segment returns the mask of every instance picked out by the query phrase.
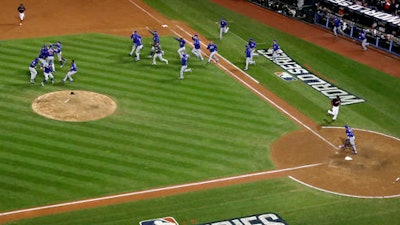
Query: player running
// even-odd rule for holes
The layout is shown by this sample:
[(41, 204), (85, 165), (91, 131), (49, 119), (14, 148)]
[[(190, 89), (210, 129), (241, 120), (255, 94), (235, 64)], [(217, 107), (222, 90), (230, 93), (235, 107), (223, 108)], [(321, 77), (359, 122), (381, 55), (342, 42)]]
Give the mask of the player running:
[(183, 54), (187, 53), (186, 52), (185, 46), (186, 42), (181, 36), (180, 38), (174, 37), (175, 40), (179, 42), (179, 49), (177, 51), (179, 55), (180, 58), (182, 58)]
[(339, 96), (337, 94), (336, 98), (332, 99), (331, 102), (331, 108), (332, 106), (331, 110), (328, 110), (328, 114), (331, 114), (333, 116), (332, 119), (334, 121), (336, 120), (339, 112), (339, 108), (341, 104), (341, 100)]
[(65, 83), (68, 78), (69, 80), (69, 82), (72, 83), (73, 81), (72, 75), (76, 74), (78, 71), (77, 65), (76, 64), (74, 60), (75, 59), (72, 59), (71, 66), (70, 70), (67, 73), (65, 77), (65, 78), (62, 79), (62, 82)]
[(50, 46), (54, 49), (55, 54), (56, 53), (58, 61), (59, 61), (60, 67), (61, 69), (64, 66), (67, 60), (68, 59), (63, 58), (62, 53), (62, 46), (60, 41), (57, 41), (57, 43), (53, 45)]
[(20, 22), (19, 24), (21, 27), (25, 16), (25, 10), (26, 10), (25, 6), (21, 3), (18, 7), (17, 10), (19, 13)]
[(210, 53), (209, 58), (207, 62), (208, 65), (210, 63), (213, 58), (217, 64), (219, 60), (216, 55), (216, 54), (218, 50), (217, 45), (211, 41), (210, 42), (207, 47), (207, 49), (208, 49)]
[(163, 52), (160, 45), (158, 44), (160, 43), (155, 43), (153, 47), (154, 47), (154, 53), (152, 65), (156, 65), (156, 59), (159, 58), (159, 59), (167, 64), (168, 64), (168, 60), (163, 58)]
[(129, 56), (132, 56), (135, 51), (137, 47), (136, 42), (136, 40), (138, 33), (136, 29), (130, 36), (130, 40), (131, 39), (133, 44), (132, 46), (131, 53), (130, 51)]
[(53, 68), (52, 64), (47, 64), (44, 68), (43, 73), (44, 71), (44, 79), (41, 83), (41, 87), (42, 85), (43, 87), (49, 78), (51, 79), (51, 83), (54, 84), (54, 79), (53, 72), (54, 72), (52, 68)]
[(147, 29), (149, 33), (153, 35), (153, 42), (151, 50), (149, 56), (149, 58), (153, 58), (152, 57), (154, 53), (154, 45), (157, 43), (161, 46), (160, 42), (160, 38), (158, 33), (157, 30), (151, 31), (147, 26), (146, 29)]
[(224, 34), (226, 34), (229, 30), (228, 24), (227, 23), (225, 19), (223, 18), (221, 18), (220, 23), (220, 32), (219, 39), (222, 40), (223, 33)]
[(335, 37), (339, 34), (336, 32), (338, 32), (343, 35), (345, 35), (345, 34), (342, 29), (342, 22), (340, 18), (336, 17), (333, 21), (333, 32)]
[(138, 33), (135, 40), (136, 40), (136, 48), (135, 52), (136, 58), (135, 56), (135, 61), (139, 61), (140, 60), (140, 56), (141, 50), (143, 48), (142, 39), (142, 38)]
[(344, 145), (340, 146), (344, 149), (348, 148), (346, 147), (350, 147), (352, 148), (352, 152), (355, 156), (358, 153), (357, 150), (355, 143), (355, 135), (353, 129), (347, 125), (345, 125), (346, 140)]
[(202, 62), (204, 60), (202, 55), (201, 52), (201, 47), (200, 40), (197, 34), (194, 34), (194, 36), (192, 36), (193, 43), (194, 49), (193, 47), (192, 52), (198, 59), (199, 57)]
[(37, 74), (37, 70), (36, 69), (38, 62), (38, 58), (35, 58), (31, 63), (29, 67), (30, 75), (30, 83), (33, 84)]
[(272, 59), (275, 63), (276, 61), (276, 60), (278, 56), (278, 51), (280, 50), (280, 46), (278, 44), (276, 40), (273, 40), (272, 51), (273, 51), (272, 54)]
[(255, 63), (252, 59), (252, 54), (251, 49), (249, 45), (246, 45), (245, 47), (245, 51), (246, 59), (245, 66), (244, 70), (246, 71), (248, 70), (248, 66), (251, 65), (255, 64)]
[(250, 38), (249, 43), (248, 41), (248, 45), (249, 47), (251, 52), (250, 59), (252, 62), (253, 60), (253, 56), (257, 54), (255, 52), (257, 44), (256, 43), (253, 38)]
[(184, 73), (187, 72), (192, 72), (192, 69), (191, 68), (187, 68), (187, 60), (189, 59), (189, 55), (185, 54), (183, 54), (181, 58), (181, 66), (179, 79), (184, 79)]
[(366, 33), (364, 30), (361, 30), (359, 33), (359, 41), (361, 41), (361, 46), (363, 50), (367, 50), (368, 49), (367, 46), (369, 45), (367, 40)]

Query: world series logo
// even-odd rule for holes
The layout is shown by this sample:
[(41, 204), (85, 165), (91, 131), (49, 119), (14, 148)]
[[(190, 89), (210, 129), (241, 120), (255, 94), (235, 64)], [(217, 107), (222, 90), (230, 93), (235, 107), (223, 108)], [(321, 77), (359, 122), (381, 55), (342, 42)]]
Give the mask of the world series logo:
[(259, 214), (237, 218), (224, 220), (222, 221), (212, 222), (204, 224), (198, 224), (201, 225), (288, 225), (285, 220), (282, 219), (278, 214), (274, 213), (262, 213), (264, 214)]
[[(347, 91), (346, 91), (323, 79), (302, 67), (302, 66), (292, 59), (285, 53), (281, 50), (275, 61), (272, 58), (272, 49), (264, 49), (262, 50), (257, 50), (258, 53), (271, 61), (285, 70), (286, 74), (282, 74), (283, 73), (275, 74), (285, 80), (287, 79), (291, 79), (289, 76), (296, 78), (317, 91), (330, 99), (334, 99), (336, 96), (340, 96), (342, 101), (341, 105), (349, 105), (353, 104), (362, 103), (367, 101), (363, 99)], [(281, 77), (283, 75), (286, 77)]]
[(165, 217), (161, 218), (153, 219), (142, 221), (141, 220), (140, 225), (179, 225), (177, 221), (172, 217)]

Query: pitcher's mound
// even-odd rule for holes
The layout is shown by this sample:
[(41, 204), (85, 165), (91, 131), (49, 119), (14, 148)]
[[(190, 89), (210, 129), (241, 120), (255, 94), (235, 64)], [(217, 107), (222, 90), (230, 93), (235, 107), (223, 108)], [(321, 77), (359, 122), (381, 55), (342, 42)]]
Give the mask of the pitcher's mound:
[(110, 97), (93, 92), (78, 90), (66, 90), (64, 91), (53, 92), (37, 97), (32, 104), (32, 109), (37, 113), (45, 117), (56, 120), (77, 122), (82, 121), (98, 120), (112, 114), (116, 109), (116, 104)]

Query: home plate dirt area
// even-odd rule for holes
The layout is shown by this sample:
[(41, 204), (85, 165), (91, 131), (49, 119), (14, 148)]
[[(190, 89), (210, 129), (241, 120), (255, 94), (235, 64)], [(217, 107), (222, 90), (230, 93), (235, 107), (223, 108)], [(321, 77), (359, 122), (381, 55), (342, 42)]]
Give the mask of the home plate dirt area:
[[(293, 169), (278, 173), (272, 173), (261, 176), (235, 179), (207, 184), (200, 184), (195, 187), (181, 185), (179, 188), (160, 190), (155, 193), (139, 193), (133, 195), (120, 195), (109, 198), (56, 206), (41, 207), (0, 214), (0, 223), (13, 220), (117, 203), (212, 188), (262, 179), (268, 179), (280, 176), (289, 176), (294, 180), (313, 188), (337, 194), (356, 197), (393, 197), (400, 196), (400, 182), (395, 182), (400, 175), (400, 139), (369, 131), (355, 129), (358, 154), (353, 156), (350, 150), (340, 150), (339, 145), (343, 144), (345, 136), (344, 127), (320, 127), (301, 113), (261, 86), (251, 81), (239, 70), (225, 60), (220, 64), (225, 67), (227, 74), (243, 81), (260, 95), (266, 97), (278, 105), (292, 116), (302, 129), (289, 133), (273, 143), (270, 151), (277, 170), (301, 167), (301, 169)], [(3, 9), (11, 9), (8, 17), (0, 16), (7, 21), (6, 25), (0, 27), (0, 31), (4, 39), (35, 37), (93, 32), (107, 33), (129, 37), (134, 27), (138, 27), (140, 34), (146, 34), (145, 26), (159, 27), (161, 35), (174, 35), (178, 33), (185, 37), (186, 34), (175, 26), (178, 22), (168, 20), (150, 8), (139, 0), (118, 1), (110, 0), (97, 1), (89, 6), (77, 7), (66, 7), (65, 1), (51, 1), (51, 11), (57, 12), (57, 18), (50, 21), (48, 15), (47, 0), (36, 0), (34, 4), (28, 4), (29, 9), (23, 26), (18, 26), (18, 19), (15, 10), (19, 2), (8, 0), (1, 4)], [(112, 114), (118, 106), (111, 97), (83, 90), (68, 90), (46, 94), (34, 100), (31, 107), (39, 114), (58, 121), (75, 122), (100, 119)], [(370, 60), (366, 62), (361, 60), (381, 58), (383, 53), (368, 50), (361, 59), (352, 49), (360, 47), (346, 41), (337, 41), (333, 50), (329, 41), (320, 41), (327, 32), (256, 7), (245, 0), (230, 1), (226, 0), (212, 0), (215, 2), (245, 14), (252, 11), (252, 17), (273, 27), (280, 27), (284, 30), (290, 26), (290, 32), (301, 36), (305, 31), (307, 40), (326, 47), (332, 51), (345, 49), (346, 56), (384, 71), (389, 74), (400, 74), (393, 66), (396, 60), (385, 56), (386, 62)], [(193, 29), (179, 22), (179, 28), (194, 33)], [(80, 0), (68, 0), (68, 6), (83, 4)], [(89, 113), (76, 114), (76, 111), (85, 111)], [(162, 24), (168, 24), (168, 28), (163, 28)], [(352, 160), (344, 160), (347, 155)], [(302, 166), (319, 164), (315, 166), (303, 167)], [(48, 29), (48, 27), (57, 27), (57, 29)], [(204, 43), (209, 41), (201, 37)]]

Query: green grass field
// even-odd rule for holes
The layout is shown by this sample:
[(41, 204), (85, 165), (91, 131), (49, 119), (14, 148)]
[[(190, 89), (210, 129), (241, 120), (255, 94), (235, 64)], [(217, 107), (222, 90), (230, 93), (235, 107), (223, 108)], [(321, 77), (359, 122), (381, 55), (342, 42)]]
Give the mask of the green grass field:
[[(284, 134), (299, 128), (273, 108), (213, 65), (207, 65), (192, 57), (189, 61), (194, 73), (186, 74), (186, 80), (178, 80), (180, 66), (176, 51), (176, 42), (170, 37), (161, 37), (169, 64), (159, 63), (154, 67), (146, 57), (150, 49), (147, 45), (142, 51), (142, 60), (135, 63), (127, 54), (130, 50), (130, 41), (125, 37), (100, 34), (76, 35), (2, 41), (0, 47), (0, 103), (1, 141), (0, 162), (0, 212), (107, 195), (204, 180), (257, 171), (273, 169), (274, 165), (269, 157), (270, 144)], [(303, 186), (287, 178), (281, 178), (156, 199), (153, 199), (12, 222), (8, 224), (137, 224), (142, 220), (173, 215), (181, 224), (197, 224), (268, 212), (278, 213), (290, 224), (397, 224), (400, 219), (400, 199), (357, 199), (326, 194)], [(268, 47), (273, 39), (277, 39), (284, 50), (300, 64), (307, 64), (335, 82), (339, 86), (367, 100), (366, 103), (342, 107), (337, 124), (349, 123), (354, 127), (372, 130), (400, 137), (399, 123), (400, 107), (398, 103), (400, 80), (283, 33), (205, 1), (146, 0), (147, 3), (171, 19), (183, 21), (209, 39), (216, 39), (218, 31), (214, 23), (222, 16), (233, 21), (230, 32), (222, 42), (218, 41), (219, 53), (241, 68), (244, 67), (243, 46), (250, 37)], [(31, 104), (36, 97), (49, 92), (72, 89), (93, 91), (110, 96), (119, 105), (115, 114), (97, 121), (77, 123), (55, 121), (39, 116), (32, 111)], [(282, 70), (265, 59), (257, 58), (257, 66), (250, 68), (249, 73), (265, 86), (318, 123), (323, 124), (329, 107), (328, 99), (301, 82), (286, 83), (272, 74)], [(68, 68), (57, 69), (55, 85), (39, 86), (42, 75), (38, 75), (35, 85), (29, 85), (28, 66), (43, 44), (62, 40), (65, 58), (76, 60), (79, 69), (73, 84), (60, 84)]]

